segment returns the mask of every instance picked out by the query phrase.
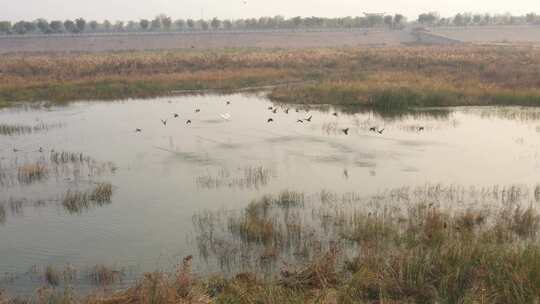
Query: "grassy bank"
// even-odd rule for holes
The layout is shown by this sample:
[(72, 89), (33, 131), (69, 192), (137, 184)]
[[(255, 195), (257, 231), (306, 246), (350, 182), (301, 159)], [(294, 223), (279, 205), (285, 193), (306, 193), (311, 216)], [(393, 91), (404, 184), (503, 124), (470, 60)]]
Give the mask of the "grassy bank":
[[(535, 208), (540, 201), (540, 187), (529, 191), (517, 186), (474, 189), (455, 186), (430, 185), (413, 189), (397, 189), (366, 198), (351, 194), (339, 195), (322, 191), (315, 204), (306, 194), (286, 191), (276, 196), (265, 196), (254, 201), (241, 212), (205, 213), (195, 216), (194, 221), (199, 228), (197, 237), (199, 248), (211, 254), (223, 253), (224, 248), (229, 248), (223, 258), (243, 257), (240, 263), (248, 264), (255, 260), (259, 265), (279, 264), (279, 270), (269, 277), (263, 277), (261, 271), (237, 272), (227, 277), (220, 275), (201, 278), (191, 272), (192, 257), (186, 257), (172, 273), (158, 272), (145, 274), (133, 288), (111, 295), (95, 294), (82, 298), (77, 297), (72, 290), (60, 291), (44, 288), (37, 297), (44, 303), (291, 303), (537, 303), (540, 299), (540, 215)], [(281, 262), (294, 255), (298, 262)], [(471, 205), (462, 201), (463, 197), (471, 201)], [(461, 208), (454, 208), (459, 200)], [(222, 223), (224, 231), (217, 229)]]
[(322, 103), (346, 105), (363, 105), (383, 109), (396, 107), (499, 104), (510, 105), (540, 105), (540, 50), (526, 47), (497, 47), (461, 46), (456, 47), (405, 47), (395, 48), (271, 50), (245, 49), (205, 51), (145, 52), (45, 55), (8, 55), (0, 57), (0, 105), (8, 105), (18, 101), (47, 101), (62, 102), (74, 100), (105, 99), (117, 99), (166, 95), (179, 90), (212, 90), (231, 91), (247, 87), (271, 85), (310, 80), (315, 83), (275, 88), (269, 96), (276, 101), (295, 103)]

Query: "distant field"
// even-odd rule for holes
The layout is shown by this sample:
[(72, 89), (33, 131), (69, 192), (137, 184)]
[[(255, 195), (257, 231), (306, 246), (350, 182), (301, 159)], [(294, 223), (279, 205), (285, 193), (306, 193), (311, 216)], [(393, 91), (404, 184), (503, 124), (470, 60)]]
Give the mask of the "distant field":
[(336, 31), (299, 31), (273, 32), (269, 31), (261, 32), (201, 33), (139, 34), (91, 35), (41, 36), (26, 37), (20, 36), (0, 37), (0, 53), (35, 52), (93, 52), (135, 50), (162, 50), (185, 49), (260, 48), (301, 48), (324, 47), (364, 46), (377, 45), (396, 45), (413, 42), (415, 37), (404, 31), (366, 30)]
[(483, 43), (496, 42), (519, 43), (540, 43), (540, 26), (477, 26), (475, 27), (454, 27), (436, 28), (432, 30), (434, 33), (441, 34), (448, 37), (466, 42), (478, 42)]

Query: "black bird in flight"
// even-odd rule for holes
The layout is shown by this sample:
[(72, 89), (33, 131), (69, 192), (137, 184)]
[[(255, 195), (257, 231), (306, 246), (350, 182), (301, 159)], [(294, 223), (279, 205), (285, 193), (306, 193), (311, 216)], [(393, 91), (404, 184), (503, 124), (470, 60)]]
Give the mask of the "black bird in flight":
[(297, 122), (299, 123), (303, 123), (304, 121), (300, 119), (298, 119)]
[(195, 112), (195, 113), (199, 113), (201, 110), (200, 109), (196, 109)]
[(276, 108), (272, 111), (275, 115), (277, 112), (277, 108)]
[(274, 120), (271, 118), (270, 118), (266, 121), (269, 123), (273, 122)]
[(426, 129), (422, 126), (418, 128), (419, 133), (420, 131), (424, 131)]
[(342, 132), (346, 135), (348, 135), (349, 129), (350, 128), (345, 128), (347, 129), (342, 129)]
[(178, 118), (179, 116), (179, 114), (175, 113), (174, 112), (174, 116), (173, 114), (174, 118)]
[(369, 131), (374, 132), (378, 131), (377, 130), (377, 128), (375, 127), (371, 127), (369, 130)]
[(190, 124), (193, 122), (191, 120), (187, 120), (186, 123), (186, 124)]
[(163, 125), (166, 126), (168, 119), (165, 120), (161, 119), (160, 119)]
[(285, 114), (288, 114), (289, 112), (289, 108), (287, 108), (284, 110)]
[(311, 116), (307, 118), (306, 117), (305, 121), (311, 122), (312, 116)]
[(142, 132), (142, 129), (138, 128), (136, 128), (135, 133), (139, 133)]
[(383, 127), (383, 129), (376, 131), (380, 134), (384, 134), (383, 133), (385, 129)]
[(294, 110), (298, 113), (299, 111), (299, 109)]
[(337, 117), (338, 115), (337, 111), (336, 113), (335, 111), (332, 115)]
[(273, 110), (273, 108), (274, 107), (270, 106), (269, 105), (268, 110)]
[(231, 103), (232, 102), (228, 101), (227, 100), (226, 105), (230, 105)]

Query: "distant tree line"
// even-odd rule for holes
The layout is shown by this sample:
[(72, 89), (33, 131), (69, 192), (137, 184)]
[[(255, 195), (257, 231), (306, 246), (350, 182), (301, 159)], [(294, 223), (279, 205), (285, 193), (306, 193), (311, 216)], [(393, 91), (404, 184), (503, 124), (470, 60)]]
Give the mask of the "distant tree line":
[[(100, 22), (94, 20), (90, 21), (80, 18), (73, 20), (51, 20), (39, 19), (32, 21), (19, 21), (14, 23), (7, 21), (0, 21), (0, 34), (15, 34), (22, 35), (26, 34), (91, 33), (146, 32), (197, 31), (261, 30), (284, 29), (344, 28), (378, 28), (401, 29), (409, 23), (403, 15), (367, 14), (363, 16), (335, 18), (309, 17), (300, 17), (286, 18), (281, 16), (227, 20), (215, 18), (208, 20), (181, 19), (175, 20), (168, 16), (163, 14), (157, 16), (153, 19), (144, 19), (136, 21), (117, 21), (113, 23), (108, 20)], [(437, 12), (427, 12), (419, 15), (415, 22), (428, 26), (470, 26), (493, 25), (540, 24), (540, 16), (534, 13), (521, 16), (515, 16), (508, 14), (500, 15), (460, 13), (452, 17), (441, 17)]]
[(530, 13), (522, 16), (516, 16), (509, 14), (496, 15), (486, 14), (459, 13), (452, 17), (442, 17), (436, 12), (422, 13), (418, 17), (417, 22), (423, 25), (432, 26), (474, 26), (497, 25), (540, 25), (540, 16), (534, 13)]
[(101, 22), (93, 21), (87, 21), (83, 18), (62, 21), (58, 20), (48, 21), (44, 19), (39, 19), (32, 21), (21, 21), (14, 23), (7, 21), (0, 21), (0, 34), (17, 34), (22, 35), (26, 34), (91, 33), (136, 32), (198, 31), (243, 30), (286, 29), (333, 28), (372, 28), (376, 27), (396, 29), (402, 28), (406, 23), (406, 19), (403, 15), (398, 14), (394, 15), (370, 15), (355, 17), (332, 18), (310, 17), (303, 17), (285, 18), (281, 16), (228, 20), (223, 20), (216, 18), (209, 20), (179, 19), (174, 21), (170, 16), (160, 15), (152, 19), (146, 19), (125, 22), (119, 21), (113, 23), (107, 20)]

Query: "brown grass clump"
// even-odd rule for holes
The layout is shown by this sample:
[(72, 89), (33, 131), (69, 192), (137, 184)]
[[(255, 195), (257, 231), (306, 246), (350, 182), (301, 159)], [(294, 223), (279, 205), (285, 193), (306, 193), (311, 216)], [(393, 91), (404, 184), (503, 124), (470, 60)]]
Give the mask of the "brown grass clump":
[(108, 183), (100, 183), (90, 192), (89, 199), (98, 203), (101, 203), (110, 202), (113, 191), (112, 184)]
[(44, 274), (44, 278), (47, 284), (51, 286), (57, 286), (60, 284), (62, 276), (60, 272), (53, 267), (51, 266), (46, 266)]
[(178, 266), (176, 273), (172, 275), (160, 272), (149, 273), (144, 275), (141, 282), (134, 287), (126, 291), (105, 299), (98, 299), (96, 303), (119, 303), (151, 303), (155, 304), (166, 303), (181, 303), (204, 304), (211, 303), (210, 298), (205, 294), (203, 289), (193, 276), (191, 272), (191, 266), (192, 260), (190, 256), (183, 260), (182, 264)]
[(46, 165), (39, 163), (33, 164), (27, 164), (22, 166), (18, 168), (18, 172), (17, 176), (20, 183), (25, 184), (30, 184), (44, 179), (47, 175), (48, 170)]
[(91, 189), (86, 191), (72, 190), (68, 190), (62, 199), (62, 206), (70, 213), (80, 213), (85, 210), (87, 210), (94, 206), (101, 206), (110, 203), (113, 192), (112, 184), (108, 183), (98, 183), (95, 187)]
[(280, 283), (284, 286), (295, 289), (305, 290), (316, 289), (316, 290), (325, 289), (336, 286), (339, 281), (339, 277), (337, 273), (337, 257), (338, 253), (335, 249), (319, 257), (318, 257), (308, 263), (304, 266), (294, 270), (282, 269)]
[(90, 271), (88, 275), (91, 283), (97, 286), (107, 286), (121, 282), (123, 275), (123, 271), (111, 268), (104, 265), (95, 265)]

